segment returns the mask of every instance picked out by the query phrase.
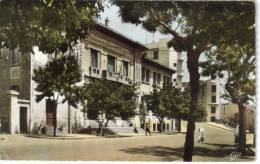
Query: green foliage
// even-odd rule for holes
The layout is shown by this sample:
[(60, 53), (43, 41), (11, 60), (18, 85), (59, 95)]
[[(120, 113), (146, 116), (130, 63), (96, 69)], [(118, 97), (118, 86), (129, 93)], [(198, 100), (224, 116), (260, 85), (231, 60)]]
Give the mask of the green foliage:
[[(254, 31), (254, 28), (247, 28), (254, 25), (255, 21), (255, 6), (253, 2), (194, 2), (152, 1), (129, 1), (127, 2), (111, 0), (112, 4), (119, 6), (119, 14), (124, 22), (142, 25), (147, 31), (153, 32), (158, 31), (164, 34), (169, 34), (173, 36), (172, 40), (168, 43), (170, 47), (174, 47), (176, 51), (187, 51), (191, 49), (200, 53), (208, 50), (213, 46), (221, 45), (224, 42), (245, 42), (249, 39), (254, 40), (254, 35), (251, 35), (251, 31)], [(240, 26), (236, 25), (240, 24)]]
[(87, 36), (92, 24), (97, 20), (101, 11), (103, 11), (103, 7), (100, 0), (93, 1), (81, 0), (10, 0), (0, 0), (0, 48), (6, 47), (4, 48), (14, 49), (19, 47), (19, 50), (24, 53), (33, 52), (33, 47), (35, 46), (39, 47), (39, 50), (45, 53), (51, 54), (52, 53), (63, 52), (63, 53), (72, 48), (74, 44), (76, 44), (78, 40), (84, 40)]
[(88, 117), (93, 119), (97, 119), (98, 113), (105, 113), (105, 116), (107, 120), (112, 120), (116, 118), (114, 117), (120, 117), (123, 119), (127, 119), (134, 116), (136, 114), (134, 110), (135, 110), (135, 98), (134, 87), (132, 86), (124, 85), (121, 83), (100, 79), (92, 78), (94, 79), (90, 79), (90, 83), (85, 86), (86, 88), (86, 92), (85, 92), (88, 98), (87, 106), (88, 112)]
[(201, 66), (203, 69), (203, 75), (209, 75), (214, 78), (218, 76), (222, 78), (228, 79), (225, 85), (226, 93), (223, 97), (229, 100), (236, 104), (246, 104), (254, 100), (252, 99), (255, 95), (255, 60), (256, 60), (254, 43), (252, 45), (249, 41), (245, 46), (237, 45), (230, 45), (222, 46), (207, 54), (207, 62), (201, 62)]
[(81, 80), (81, 73), (80, 68), (77, 61), (74, 56), (68, 55), (70, 56), (63, 56), (51, 59), (49, 61), (45, 66), (36, 68), (34, 72), (33, 80), (37, 83), (36, 91), (40, 92), (40, 94), (36, 95), (36, 100), (37, 102), (41, 101), (44, 97), (50, 98), (54, 100), (59, 104), (59, 98), (63, 99), (60, 102), (63, 103), (67, 101), (71, 105), (75, 107), (77, 107), (77, 102), (84, 98), (80, 97), (81, 89), (81, 88), (75, 85), (75, 84)]
[[(190, 105), (190, 92), (186, 91), (181, 91), (181, 89), (174, 86), (170, 83), (166, 83), (162, 86), (164, 87), (158, 91), (158, 89), (154, 86), (153, 92), (151, 95), (147, 95), (143, 98), (147, 103), (147, 108), (152, 111), (154, 115), (160, 119), (166, 118), (167, 117), (171, 118), (175, 118), (187, 120), (188, 118), (189, 111)], [(194, 116), (196, 121), (200, 120), (206, 117), (206, 113), (205, 109), (200, 102), (199, 102), (197, 106), (197, 110), (195, 111)]]
[(146, 97), (148, 96), (144, 95), (142, 98), (142, 99), (139, 106), (139, 113), (138, 114), (140, 118), (141, 122), (145, 122), (145, 119), (148, 114), (146, 103)]

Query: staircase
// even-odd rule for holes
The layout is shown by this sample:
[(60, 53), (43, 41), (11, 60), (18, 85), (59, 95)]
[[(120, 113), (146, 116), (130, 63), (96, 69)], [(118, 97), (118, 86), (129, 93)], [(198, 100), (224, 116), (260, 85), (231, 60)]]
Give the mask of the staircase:
[[(134, 133), (134, 127), (130, 127), (128, 122), (124, 120), (120, 120), (114, 121), (116, 120), (110, 120), (105, 128), (105, 135), (114, 135), (123, 136), (140, 135), (145, 135), (145, 133), (144, 129), (140, 128), (137, 128), (138, 133)], [(87, 127), (83, 129), (80, 130), (80, 133), (95, 134), (99, 126), (99, 123), (95, 120), (87, 120), (89, 121)]]

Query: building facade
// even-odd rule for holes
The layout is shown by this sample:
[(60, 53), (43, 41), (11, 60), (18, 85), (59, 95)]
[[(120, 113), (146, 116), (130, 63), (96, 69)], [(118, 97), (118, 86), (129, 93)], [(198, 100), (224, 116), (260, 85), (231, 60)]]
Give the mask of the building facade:
[[(140, 43), (130, 39), (108, 27), (101, 24), (97, 23), (90, 33), (86, 41), (82, 42), (75, 46), (72, 52), (77, 58), (82, 70), (82, 83), (87, 82), (89, 78), (101, 78), (113, 81), (117, 81), (127, 85), (137, 85), (138, 98), (137, 103), (140, 104), (143, 95), (152, 93), (154, 83), (161, 89), (164, 82), (170, 82), (181, 87), (182, 68), (181, 70), (182, 61), (179, 54), (175, 53), (172, 49), (166, 49), (167, 40), (160, 40), (156, 48), (149, 49)], [(12, 134), (19, 133), (44, 133), (53, 131), (52, 115), (48, 109), (48, 101), (46, 98), (39, 102), (36, 102), (36, 95), (39, 94), (36, 90), (37, 84), (32, 80), (33, 76), (33, 70), (38, 67), (43, 66), (47, 63), (49, 59), (47, 54), (41, 53), (36, 46), (33, 54), (22, 54), (17, 50), (12, 51), (5, 49), (1, 50), (0, 67), (0, 76), (5, 78), (0, 83), (0, 114), (1, 132), (8, 132)], [(70, 128), (72, 132), (83, 128), (99, 126), (97, 120), (89, 120), (81, 105), (76, 109), (66, 103), (57, 105), (57, 133), (67, 133)], [(159, 128), (159, 120), (150, 112), (146, 118), (150, 125), (152, 131), (156, 132)], [(114, 126), (118, 127), (129, 126), (129, 122), (125, 122), (119, 118), (109, 122), (108, 126)], [(164, 131), (170, 131), (175, 129), (175, 125), (174, 120), (164, 119)], [(142, 123), (137, 114), (131, 121), (140, 128)], [(154, 50), (157, 49), (159, 58), (153, 60)]]
[[(39, 102), (35, 100), (37, 93), (35, 89), (37, 85), (32, 79), (34, 69), (45, 64), (48, 60), (47, 55), (40, 52), (35, 48), (35, 54), (21, 54), (17, 51), (19, 50), (11, 51), (5, 49), (1, 50), (0, 68), (1, 66), (0, 75), (6, 79), (0, 81), (1, 90), (0, 91), (0, 115), (1, 131), (12, 133), (20, 133), (37, 132), (44, 127), (45, 131), (51, 128), (49, 114), (47, 110), (47, 100), (45, 99)], [(73, 51), (74, 55), (76, 55), (81, 66), (82, 72), (82, 78), (85, 82), (89, 77), (102, 78), (114, 81), (118, 81), (125, 84), (130, 85), (137, 83), (141, 84), (141, 68), (142, 52), (148, 49), (141, 44), (128, 38), (121, 34), (101, 24), (97, 23), (89, 35), (86, 41), (78, 44)], [(91, 120), (87, 120), (82, 108), (76, 109), (66, 103), (62, 104), (59, 104), (57, 110), (57, 122), (58, 132), (62, 133), (68, 131), (68, 121), (73, 129), (77, 129), (87, 127), (92, 123)]]

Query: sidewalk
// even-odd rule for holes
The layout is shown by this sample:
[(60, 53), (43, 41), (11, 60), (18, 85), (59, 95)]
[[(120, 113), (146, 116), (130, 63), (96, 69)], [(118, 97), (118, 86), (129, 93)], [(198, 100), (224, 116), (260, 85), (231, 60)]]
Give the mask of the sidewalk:
[(234, 129), (228, 127), (222, 124), (217, 123), (213, 122), (200, 122), (198, 123), (203, 124), (211, 126), (218, 128), (219, 128), (229, 131), (234, 132)]
[[(219, 128), (232, 132), (236, 131), (235, 130), (231, 128), (227, 127), (224, 125), (218, 123), (212, 122), (201, 122), (201, 124), (203, 124), (211, 126), (218, 128)], [(249, 145), (253, 145), (254, 134), (252, 133), (247, 133), (246, 144)], [(253, 152), (254, 151), (255, 153), (255, 148), (251, 148)]]

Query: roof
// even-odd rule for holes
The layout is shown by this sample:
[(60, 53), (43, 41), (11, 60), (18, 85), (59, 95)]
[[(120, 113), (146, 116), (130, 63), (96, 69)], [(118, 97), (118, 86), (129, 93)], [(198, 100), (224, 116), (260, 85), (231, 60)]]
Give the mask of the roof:
[(148, 48), (139, 42), (133, 40), (124, 35), (119, 32), (114, 30), (114, 29), (108, 27), (98, 22), (95, 23), (95, 28), (96, 30), (106, 34), (107, 35), (112, 37), (123, 42), (140, 50), (143, 51), (147, 50)]
[(144, 59), (142, 61), (148, 64), (153, 65), (165, 71), (169, 72), (173, 74), (177, 71), (170, 68), (159, 63), (145, 57), (141, 59)]

